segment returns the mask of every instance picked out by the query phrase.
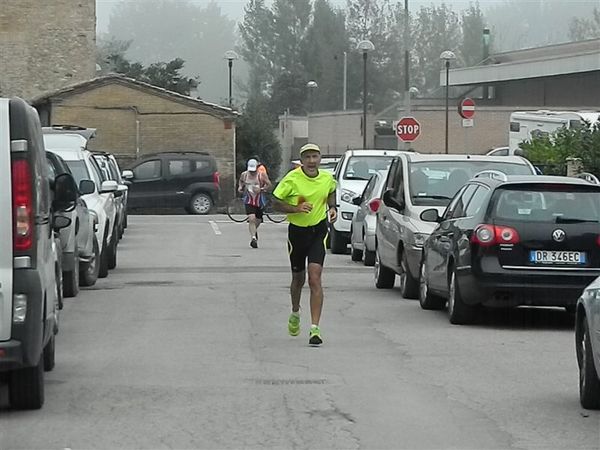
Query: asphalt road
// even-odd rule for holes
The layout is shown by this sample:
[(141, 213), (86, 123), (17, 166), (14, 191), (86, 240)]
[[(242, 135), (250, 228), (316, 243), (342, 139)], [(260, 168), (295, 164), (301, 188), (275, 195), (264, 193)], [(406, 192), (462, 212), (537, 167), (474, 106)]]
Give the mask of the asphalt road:
[(47, 374), (46, 403), (41, 411), (13, 412), (6, 407), (6, 387), (0, 388), (0, 449), (164, 448), (405, 449), (600, 449), (600, 413), (584, 411), (579, 405), (572, 319), (562, 310), (519, 309), (509, 313), (491, 311), (475, 326), (451, 326), (443, 312), (422, 311), (417, 301), (403, 300), (396, 289), (388, 291), (374, 289), (371, 269), (350, 261), (350, 256), (327, 255), (324, 277), (325, 299), (322, 332), (325, 343), (321, 348), (308, 347), (308, 297), (303, 297), (302, 334), (294, 339), (287, 335), (289, 269), (285, 245), (286, 225), (265, 224), (261, 229), (260, 249), (250, 249), (245, 225), (228, 222), (224, 216), (130, 216), (129, 227), (118, 249), (118, 269), (74, 299), (68, 299), (62, 312), (55, 370)]

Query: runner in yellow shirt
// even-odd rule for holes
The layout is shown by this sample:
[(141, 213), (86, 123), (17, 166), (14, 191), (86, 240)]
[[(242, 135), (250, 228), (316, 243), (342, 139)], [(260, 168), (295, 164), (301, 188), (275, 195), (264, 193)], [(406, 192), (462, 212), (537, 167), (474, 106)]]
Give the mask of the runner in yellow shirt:
[(308, 259), (308, 280), (310, 288), (310, 306), (312, 323), (309, 338), (309, 344), (315, 346), (323, 343), (319, 327), (323, 301), (323, 294), (321, 278), (326, 251), (325, 242), (328, 231), (327, 221), (334, 222), (337, 218), (337, 211), (335, 205), (335, 196), (336, 182), (329, 172), (318, 170), (321, 159), (320, 148), (315, 144), (306, 144), (300, 150), (301, 168), (289, 172), (281, 181), (273, 193), (275, 207), (286, 213), (289, 221), (288, 236), (288, 249), (291, 263), (292, 279), (290, 291), (291, 295), (292, 309), (288, 322), (289, 335), (296, 336), (300, 333), (300, 306), (301, 292), (306, 279), (306, 263)]

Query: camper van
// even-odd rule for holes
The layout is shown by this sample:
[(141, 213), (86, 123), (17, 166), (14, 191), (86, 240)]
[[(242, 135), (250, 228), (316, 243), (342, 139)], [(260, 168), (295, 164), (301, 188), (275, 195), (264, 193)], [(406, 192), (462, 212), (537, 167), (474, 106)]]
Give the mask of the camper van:
[(543, 136), (548, 136), (560, 128), (565, 127), (570, 128), (576, 126), (580, 126), (586, 121), (592, 124), (599, 120), (600, 116), (600, 112), (596, 111), (556, 111), (541, 110), (537, 111), (517, 111), (512, 113), (510, 117), (509, 146), (509, 150), (508, 154), (513, 155), (523, 141), (529, 141), (533, 138)]

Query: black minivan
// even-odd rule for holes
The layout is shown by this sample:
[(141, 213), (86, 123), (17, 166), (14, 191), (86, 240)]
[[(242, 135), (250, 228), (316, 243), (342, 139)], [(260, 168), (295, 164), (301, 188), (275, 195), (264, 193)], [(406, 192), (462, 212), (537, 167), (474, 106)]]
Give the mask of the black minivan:
[(165, 152), (146, 156), (134, 164), (130, 170), (123, 171), (123, 178), (131, 183), (129, 187), (128, 207), (132, 209), (141, 208), (183, 208), (190, 214), (208, 214), (219, 199), (220, 187), (220, 178), (215, 158), (208, 153), (200, 152), (183, 151), (181, 152)]
[(73, 208), (79, 190), (71, 174), (57, 175), (51, 187), (38, 113), (23, 100), (2, 98), (0, 102), (0, 215), (0, 282), (0, 377), (8, 382), (9, 400), (12, 407), (18, 409), (39, 409), (44, 401), (44, 372), (54, 368), (55, 336), (58, 329), (58, 304), (61, 293), (59, 251), (54, 236), (54, 232), (69, 225), (71, 219), (55, 213)]

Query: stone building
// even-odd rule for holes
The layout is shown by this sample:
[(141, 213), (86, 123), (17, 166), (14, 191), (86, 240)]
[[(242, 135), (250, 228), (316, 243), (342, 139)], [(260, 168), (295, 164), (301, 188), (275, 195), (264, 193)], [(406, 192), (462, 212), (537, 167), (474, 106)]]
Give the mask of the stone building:
[(0, 0), (0, 96), (19, 96), (29, 100), (39, 94), (95, 77), (95, 65), (96, 13), (95, 0)]
[(148, 154), (167, 151), (206, 151), (216, 158), (222, 182), (227, 195), (232, 195), (235, 140), (235, 120), (238, 114), (229, 108), (209, 103), (119, 75), (108, 75), (70, 86), (36, 97), (32, 102), (39, 112), (43, 125), (74, 125), (97, 129), (96, 137), (90, 141), (90, 149), (112, 152), (125, 168), (136, 159)]

